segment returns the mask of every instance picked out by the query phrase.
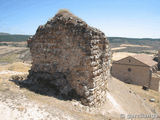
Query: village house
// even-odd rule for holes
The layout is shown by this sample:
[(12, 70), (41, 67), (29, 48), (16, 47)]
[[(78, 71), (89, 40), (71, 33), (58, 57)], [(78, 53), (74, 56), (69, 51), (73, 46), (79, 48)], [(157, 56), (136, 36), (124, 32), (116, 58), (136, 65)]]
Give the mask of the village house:
[(137, 54), (139, 55), (125, 57), (125, 58), (113, 62), (111, 71), (112, 75), (113, 76), (124, 82), (137, 85), (144, 86), (145, 86), (151, 89), (158, 91), (160, 91), (160, 78), (157, 72), (157, 65), (158, 63), (154, 61), (152, 57), (145, 54)]

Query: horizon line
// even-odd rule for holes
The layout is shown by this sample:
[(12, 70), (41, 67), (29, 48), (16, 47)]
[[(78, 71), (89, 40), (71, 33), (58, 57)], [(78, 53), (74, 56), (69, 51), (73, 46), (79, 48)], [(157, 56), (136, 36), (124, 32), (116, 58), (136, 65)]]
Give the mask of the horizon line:
[[(159, 38), (155, 37), (156, 38), (152, 37), (132, 37), (118, 36), (105, 36), (108, 37), (121, 38), (125, 38), (138, 39), (160, 39), (160, 36)], [(8, 35), (6, 34), (11, 35), (26, 35), (33, 36), (35, 34), (20, 34), (16, 33), (16, 34), (4, 32), (1, 32), (0, 33), (4, 33), (2, 34), (6, 35), (4, 34)]]

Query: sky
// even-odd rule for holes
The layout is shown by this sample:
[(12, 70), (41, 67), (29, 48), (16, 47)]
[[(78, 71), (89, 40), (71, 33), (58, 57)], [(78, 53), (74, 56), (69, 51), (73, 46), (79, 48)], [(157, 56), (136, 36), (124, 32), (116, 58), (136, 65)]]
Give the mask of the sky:
[(46, 23), (48, 19), (52, 18), (57, 13), (59, 9), (67, 9), (77, 16), (81, 18), (89, 24), (89, 25), (97, 28), (104, 32), (106, 36), (122, 37), (143, 38), (160, 38), (160, 0), (0, 0), (0, 32), (5, 32), (13, 34), (27, 34), (31, 35), (35, 34), (37, 27)]

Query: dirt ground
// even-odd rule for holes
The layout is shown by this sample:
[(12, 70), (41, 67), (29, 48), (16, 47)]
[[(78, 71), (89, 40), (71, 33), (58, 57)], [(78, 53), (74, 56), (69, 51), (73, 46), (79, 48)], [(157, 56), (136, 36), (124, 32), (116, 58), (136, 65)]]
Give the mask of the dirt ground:
[[(145, 93), (141, 88), (133, 85), (133, 86), (126, 84), (114, 78), (108, 82), (108, 87), (109, 85), (107, 96), (106, 94), (107, 99), (106, 103), (102, 106), (98, 108), (91, 108), (84, 106), (78, 101), (73, 99), (71, 100), (66, 100), (62, 98), (52, 95), (53, 91), (51, 89), (46, 95), (40, 92), (44, 92), (47, 87), (43, 88), (34, 88), (42, 91), (37, 93), (33, 90), (23, 87), (10, 80), (13, 75), (23, 76), (27, 75), (30, 68), (30, 64), (23, 63), (17, 62), (19, 63), (15, 63), (8, 65), (3, 65), (3, 70), (1, 67), (0, 74), (0, 116), (4, 120), (20, 120), (24, 119), (28, 120), (29, 119), (38, 120), (42, 119), (43, 120), (108, 120), (106, 119), (114, 120), (123, 119), (119, 117), (122, 113), (126, 117), (130, 114), (151, 114), (155, 115), (157, 107), (160, 96), (158, 93), (151, 91), (149, 93)], [(156, 98), (157, 103), (150, 103), (149, 98), (151, 97), (150, 93), (154, 93), (154, 98)], [(7, 70), (11, 72), (5, 73)], [(32, 86), (28, 87), (31, 88)], [(12, 70), (12, 75), (11, 73)], [(145, 101), (144, 99), (145, 96)]]
[[(132, 56), (136, 55), (136, 53), (126, 52), (113, 52), (113, 55), (112, 60), (115, 61), (119, 60), (128, 56)], [(148, 54), (146, 55), (152, 56), (155, 54)]]
[[(152, 90), (148, 89), (150, 90), (146, 90), (148, 91), (142, 89), (142, 86), (139, 86), (130, 84), (126, 84), (126, 86), (127, 86), (132, 90), (136, 92), (145, 102), (146, 100), (146, 103), (151, 105), (159, 114), (160, 112), (160, 93), (156, 91)], [(155, 102), (150, 102), (150, 99), (155, 99)]]
[(151, 48), (151, 46), (142, 45), (138, 45), (128, 44), (121, 44), (120, 47), (138, 47), (147, 48)]
[(114, 52), (113, 55), (112, 60), (115, 61), (119, 60), (128, 56), (136, 55), (136, 53), (132, 53), (124, 52)]
[[(47, 95), (38, 94), (26, 88), (22, 88), (21, 86), (15, 84), (14, 82), (10, 81), (10, 79), (13, 74), (5, 73), (1, 74), (0, 75), (0, 118), (3, 118), (3, 120), (27, 120), (31, 119), (36, 120), (99, 120), (99, 119), (103, 120), (107, 120), (110, 116), (106, 114), (105, 115), (101, 114), (98, 110), (93, 109), (93, 110), (86, 106), (81, 105), (79, 101), (73, 100), (65, 100), (51, 96)], [(25, 75), (19, 74), (15, 71), (15, 75), (22, 76), (27, 76)], [(25, 73), (27, 72), (26, 70)]]
[(30, 53), (28, 48), (26, 46), (26, 42), (22, 42), (18, 43), (14, 42), (15, 43), (10, 42), (6, 44), (8, 44), (8, 46), (0, 46), (0, 65), (5, 64), (10, 64), (16, 62), (26, 62), (30, 63), (31, 59)]

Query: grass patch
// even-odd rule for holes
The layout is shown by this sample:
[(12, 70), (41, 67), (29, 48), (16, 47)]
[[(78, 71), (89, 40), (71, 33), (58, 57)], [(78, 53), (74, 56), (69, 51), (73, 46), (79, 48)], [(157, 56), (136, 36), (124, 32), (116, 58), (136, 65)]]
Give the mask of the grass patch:
[(67, 9), (60, 9), (57, 14), (68, 13), (72, 13)]
[(8, 54), (0, 57), (0, 62), (5, 63), (12, 63), (16, 61), (17, 61), (18, 55), (16, 54)]

